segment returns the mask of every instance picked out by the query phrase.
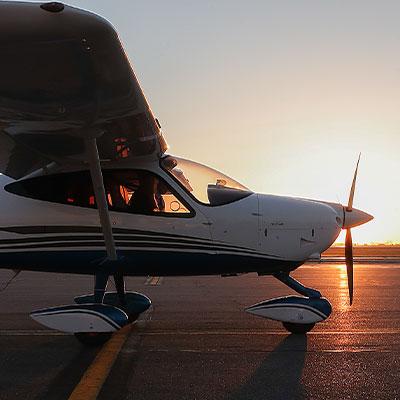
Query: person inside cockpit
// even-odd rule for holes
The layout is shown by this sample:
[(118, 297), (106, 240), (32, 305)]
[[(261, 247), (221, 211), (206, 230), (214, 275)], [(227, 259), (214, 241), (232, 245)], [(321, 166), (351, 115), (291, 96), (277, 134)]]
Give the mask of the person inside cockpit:
[(150, 175), (146, 175), (141, 178), (139, 187), (135, 190), (130, 200), (129, 205), (129, 211), (133, 213), (150, 214), (164, 211), (164, 203), (158, 189), (158, 179)]

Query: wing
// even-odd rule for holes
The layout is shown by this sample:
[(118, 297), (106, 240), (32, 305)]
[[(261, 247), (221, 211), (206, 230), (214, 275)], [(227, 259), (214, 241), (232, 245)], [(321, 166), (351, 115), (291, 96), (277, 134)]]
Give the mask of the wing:
[(153, 115), (121, 45), (116, 32), (106, 20), (94, 14), (58, 3), (42, 6), (38, 3), (18, 3), (1, 1), (0, 9), (0, 172), (17, 179), (54, 162), (62, 166), (86, 161), (84, 139), (95, 136), (101, 160), (116, 160), (140, 156), (159, 158), (167, 147), (162, 135), (158, 122)]

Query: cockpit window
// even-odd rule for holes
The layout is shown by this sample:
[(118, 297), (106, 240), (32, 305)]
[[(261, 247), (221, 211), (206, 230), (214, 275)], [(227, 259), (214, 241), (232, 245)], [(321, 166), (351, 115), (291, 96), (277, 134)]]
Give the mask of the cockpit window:
[(185, 189), (190, 194), (202, 203), (213, 206), (216, 206), (230, 203), (246, 197), (254, 193), (241, 184), (218, 171), (211, 168), (195, 162), (180, 158), (171, 156), (167, 156), (161, 160), (162, 167), (180, 183)]
[[(114, 211), (138, 214), (157, 215), (173, 215), (190, 216), (191, 212), (189, 208), (174, 192), (165, 181), (150, 172), (141, 170), (103, 170), (103, 177), (109, 209)], [(9, 184), (5, 189), (10, 192), (27, 197), (52, 202), (73, 205), (81, 207), (96, 208), (96, 203), (90, 173), (85, 170), (76, 172), (57, 174), (32, 178)]]

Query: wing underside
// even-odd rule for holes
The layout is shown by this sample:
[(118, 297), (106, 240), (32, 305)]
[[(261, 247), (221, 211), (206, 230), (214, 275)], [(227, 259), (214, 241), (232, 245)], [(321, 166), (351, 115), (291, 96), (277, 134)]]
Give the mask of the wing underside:
[(86, 162), (84, 139), (96, 137), (100, 159), (114, 161), (131, 157), (145, 156), (157, 158), (167, 149), (158, 122), (153, 115), (121, 45), (117, 34), (111, 25), (99, 16), (68, 6), (57, 12), (46, 11), (37, 3), (0, 2), (0, 172), (17, 179), (54, 162), (60, 166)]

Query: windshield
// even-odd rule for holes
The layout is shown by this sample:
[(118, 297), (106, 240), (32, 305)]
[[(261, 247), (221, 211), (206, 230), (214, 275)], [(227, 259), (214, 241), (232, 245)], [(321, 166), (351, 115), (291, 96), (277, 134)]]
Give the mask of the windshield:
[(248, 196), (253, 193), (249, 189), (222, 173), (211, 168), (195, 162), (173, 156), (169, 156), (161, 160), (162, 167), (169, 173), (193, 196), (200, 202), (213, 206), (230, 203), (241, 199)]

